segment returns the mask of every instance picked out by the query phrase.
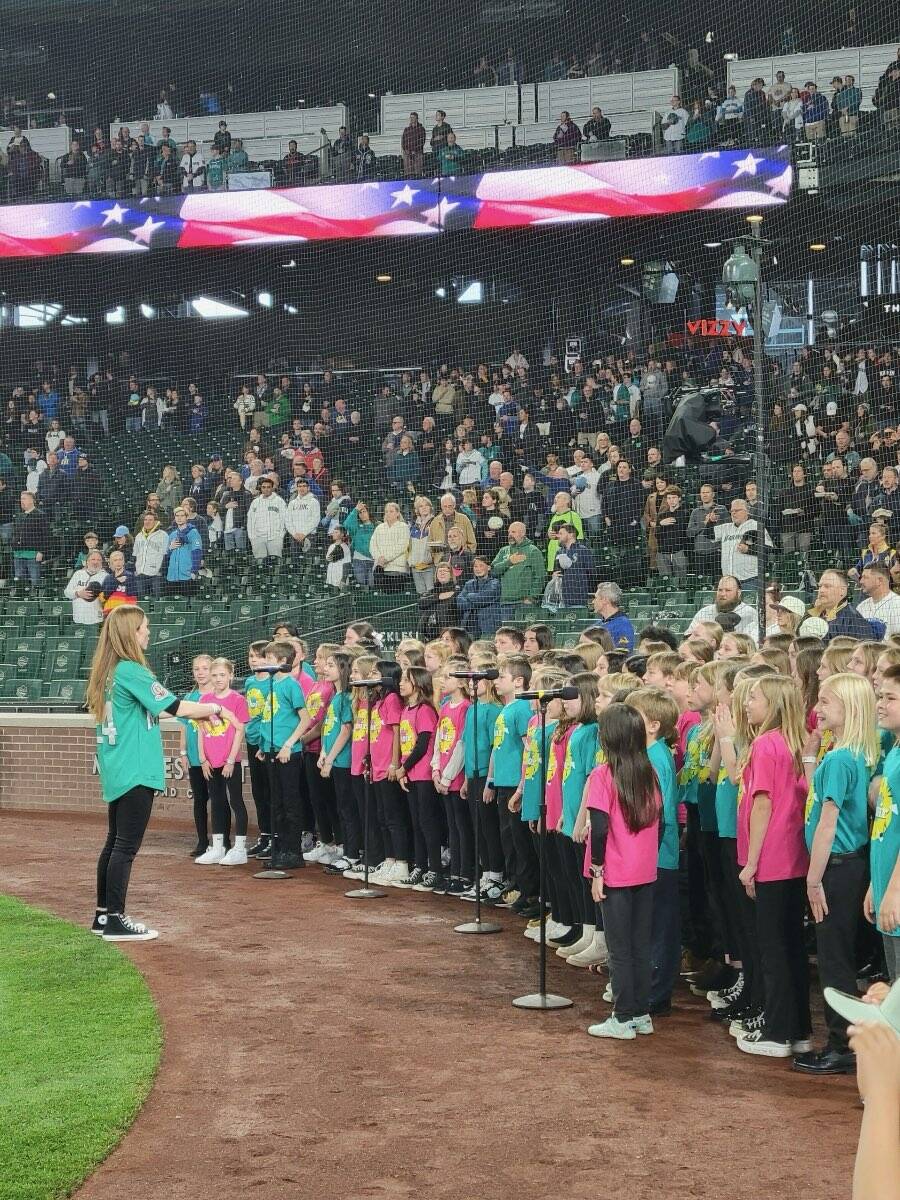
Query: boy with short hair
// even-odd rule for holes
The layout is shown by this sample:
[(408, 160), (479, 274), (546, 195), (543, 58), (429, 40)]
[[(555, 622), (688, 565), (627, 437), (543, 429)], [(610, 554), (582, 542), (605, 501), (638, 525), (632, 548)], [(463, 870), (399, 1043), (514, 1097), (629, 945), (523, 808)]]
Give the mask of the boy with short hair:
[(273, 845), (272, 868), (277, 869), (295, 869), (305, 865), (299, 853), (301, 840), (299, 800), (302, 759), (300, 737), (301, 717), (305, 709), (305, 699), (300, 685), (291, 673), (295, 650), (291, 643), (275, 640), (265, 646), (265, 664), (278, 668), (272, 680), (272, 692), (267, 693), (258, 728), (260, 753), (269, 763), (269, 772)]

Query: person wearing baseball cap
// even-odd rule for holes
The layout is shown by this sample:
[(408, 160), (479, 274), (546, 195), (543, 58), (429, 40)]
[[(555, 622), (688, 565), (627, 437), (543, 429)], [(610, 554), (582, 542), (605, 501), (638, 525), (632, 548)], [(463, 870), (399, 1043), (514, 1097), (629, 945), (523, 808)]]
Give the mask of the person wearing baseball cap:
[(780, 632), (795, 636), (798, 628), (806, 615), (806, 607), (801, 599), (793, 596), (783, 596), (776, 605), (776, 618)]
[(818, 638), (824, 640), (828, 632), (828, 625), (826, 621), (819, 617), (808, 617), (802, 621), (797, 631), (797, 637), (803, 637)]

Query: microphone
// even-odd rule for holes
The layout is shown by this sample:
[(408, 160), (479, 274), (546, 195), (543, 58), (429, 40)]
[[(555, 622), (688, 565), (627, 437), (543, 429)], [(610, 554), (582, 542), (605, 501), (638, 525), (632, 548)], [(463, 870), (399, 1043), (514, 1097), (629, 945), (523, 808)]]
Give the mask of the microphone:
[(498, 678), (499, 674), (499, 670), (495, 668), (478, 671), (448, 672), (450, 678), (471, 680), (475, 681), (482, 680), (493, 680)]
[(251, 673), (260, 673), (274, 675), (282, 671), (291, 670), (287, 665), (261, 665), (254, 668)]
[(350, 680), (350, 687), (355, 688), (372, 688), (392, 683), (391, 681), (383, 678), (370, 679), (355, 681)]
[(556, 699), (563, 700), (571, 700), (579, 698), (580, 693), (576, 687), (568, 686), (554, 689), (522, 692), (517, 694), (516, 699), (535, 700), (545, 702)]

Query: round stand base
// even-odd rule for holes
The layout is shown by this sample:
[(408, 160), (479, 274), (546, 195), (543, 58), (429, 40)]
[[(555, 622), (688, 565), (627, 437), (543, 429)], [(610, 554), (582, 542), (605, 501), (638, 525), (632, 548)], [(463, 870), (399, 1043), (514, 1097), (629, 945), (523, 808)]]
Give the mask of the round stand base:
[(565, 1008), (573, 1006), (573, 1000), (558, 995), (538, 992), (521, 996), (512, 1000), (512, 1005), (518, 1008), (527, 1009), (548, 1010)]
[(502, 930), (502, 926), (498, 923), (480, 920), (475, 920), (458, 925), (454, 927), (454, 932), (465, 934), (488, 934), (497, 933)]
[(294, 876), (283, 870), (270, 868), (254, 873), (253, 878), (267, 880), (281, 880), (294, 878)]
[(345, 897), (356, 899), (373, 899), (383, 897), (387, 895), (387, 891), (373, 887), (362, 887), (350, 890), (344, 893)]

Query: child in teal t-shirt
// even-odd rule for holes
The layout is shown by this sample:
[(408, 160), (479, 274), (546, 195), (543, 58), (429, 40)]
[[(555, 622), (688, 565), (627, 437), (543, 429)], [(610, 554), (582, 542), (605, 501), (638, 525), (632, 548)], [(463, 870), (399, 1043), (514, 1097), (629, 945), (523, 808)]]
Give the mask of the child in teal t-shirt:
[[(536, 895), (538, 883), (537, 857), (527, 830), (523, 830), (517, 812), (511, 812), (510, 802), (520, 784), (525, 737), (532, 714), (529, 701), (517, 699), (518, 693), (526, 689), (531, 681), (531, 665), (525, 657), (511, 655), (500, 659), (501, 665), (496, 687), (499, 698), (504, 702), (495, 724), (487, 782), (484, 789), (485, 810), (482, 814), (487, 824), (496, 821), (500, 845), (515, 846), (514, 861), (501, 860), (512, 885), (526, 898)], [(495, 897), (496, 888), (488, 887), (486, 895), (487, 900), (495, 901), (502, 896), (502, 888)], [(488, 840), (494, 835), (491, 829)]]
[(295, 650), (290, 642), (277, 640), (266, 645), (266, 665), (277, 666), (278, 670), (274, 677), (271, 696), (267, 693), (260, 718), (260, 749), (265, 755), (269, 765), (273, 850), (272, 867), (276, 869), (292, 869), (304, 865), (300, 853), (300, 777), (302, 769), (302, 746), (300, 739), (302, 719), (306, 707), (302, 687), (290, 673)]

